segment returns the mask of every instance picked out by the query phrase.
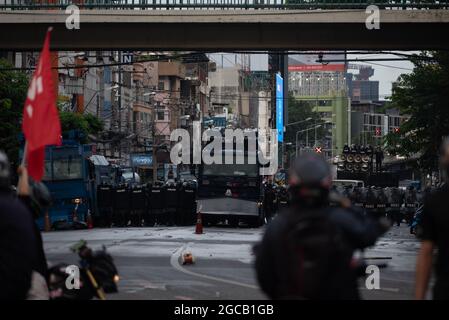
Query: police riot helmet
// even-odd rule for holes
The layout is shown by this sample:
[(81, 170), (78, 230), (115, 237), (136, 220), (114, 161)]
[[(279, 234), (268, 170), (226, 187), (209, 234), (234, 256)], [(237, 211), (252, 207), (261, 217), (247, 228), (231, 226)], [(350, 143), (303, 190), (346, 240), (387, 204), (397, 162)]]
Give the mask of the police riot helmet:
[(302, 155), (293, 163), (289, 181), (292, 203), (295, 203), (307, 206), (321, 206), (327, 204), (328, 197), (332, 182), (330, 167), (324, 158), (314, 153), (307, 153)]

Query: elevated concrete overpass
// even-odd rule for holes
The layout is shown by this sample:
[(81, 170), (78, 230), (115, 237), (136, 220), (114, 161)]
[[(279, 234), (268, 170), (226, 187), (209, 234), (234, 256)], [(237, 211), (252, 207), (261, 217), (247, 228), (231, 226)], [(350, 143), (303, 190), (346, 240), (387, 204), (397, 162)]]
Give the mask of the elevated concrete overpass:
[(380, 30), (368, 30), (365, 25), (367, 15), (364, 9), (288, 10), (135, 10), (129, 9), (117, 10), (93, 9), (81, 11), (81, 22), (79, 30), (68, 30), (65, 25), (67, 14), (62, 10), (0, 10), (0, 50), (35, 50), (41, 48), (45, 31), (48, 26), (53, 26), (52, 48), (59, 50), (204, 50), (251, 50), (364, 49), (408, 50), (427, 49), (449, 49), (447, 38), (449, 31), (449, 10), (443, 9), (409, 10), (380, 10)]

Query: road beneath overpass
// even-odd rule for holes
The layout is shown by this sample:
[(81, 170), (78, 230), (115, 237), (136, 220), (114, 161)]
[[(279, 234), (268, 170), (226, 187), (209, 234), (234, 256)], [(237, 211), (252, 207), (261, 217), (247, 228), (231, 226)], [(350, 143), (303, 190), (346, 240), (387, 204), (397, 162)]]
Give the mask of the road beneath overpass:
[(80, 30), (68, 30), (64, 24), (68, 15), (59, 10), (46, 10), (0, 11), (0, 50), (35, 50), (41, 47), (45, 31), (48, 26), (53, 26), (52, 49), (59, 50), (127, 50), (258, 50), (359, 49), (363, 50), (378, 49), (416, 50), (421, 49), (449, 49), (449, 43), (444, 35), (449, 33), (449, 10), (434, 9), (436, 10), (380, 10), (380, 30), (367, 30), (365, 23), (368, 14), (363, 10), (179, 10), (81, 10)]

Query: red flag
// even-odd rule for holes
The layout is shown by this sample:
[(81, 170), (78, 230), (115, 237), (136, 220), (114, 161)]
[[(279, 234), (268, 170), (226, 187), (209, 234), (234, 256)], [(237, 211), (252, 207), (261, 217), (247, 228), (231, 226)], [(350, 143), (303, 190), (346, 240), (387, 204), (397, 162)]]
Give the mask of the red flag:
[(26, 99), (23, 114), (22, 130), (26, 140), (26, 158), (28, 165), (29, 174), (34, 180), (40, 181), (43, 175), (44, 169), (44, 154), (46, 145), (61, 145), (61, 129), (58, 111), (56, 105), (56, 97), (53, 84), (51, 65), (50, 52), (49, 48), (51, 30), (49, 29), (47, 32), (43, 48), (41, 52), (39, 62), (31, 80)]

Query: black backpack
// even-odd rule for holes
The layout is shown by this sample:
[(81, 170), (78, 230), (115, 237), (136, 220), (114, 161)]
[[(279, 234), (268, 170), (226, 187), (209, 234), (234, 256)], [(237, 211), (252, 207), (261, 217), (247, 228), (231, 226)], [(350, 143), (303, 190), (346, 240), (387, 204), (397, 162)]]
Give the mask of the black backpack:
[(344, 248), (342, 246), (341, 233), (335, 225), (329, 218), (328, 210), (333, 210), (332, 209), (321, 209), (321, 212), (316, 212), (304, 213), (296, 217), (289, 230), (284, 234), (285, 254), (287, 259), (284, 282), (285, 287), (281, 288), (284, 299), (333, 299), (335, 294), (335, 289), (339, 287), (338, 280), (343, 268), (348, 267), (345, 260)]

